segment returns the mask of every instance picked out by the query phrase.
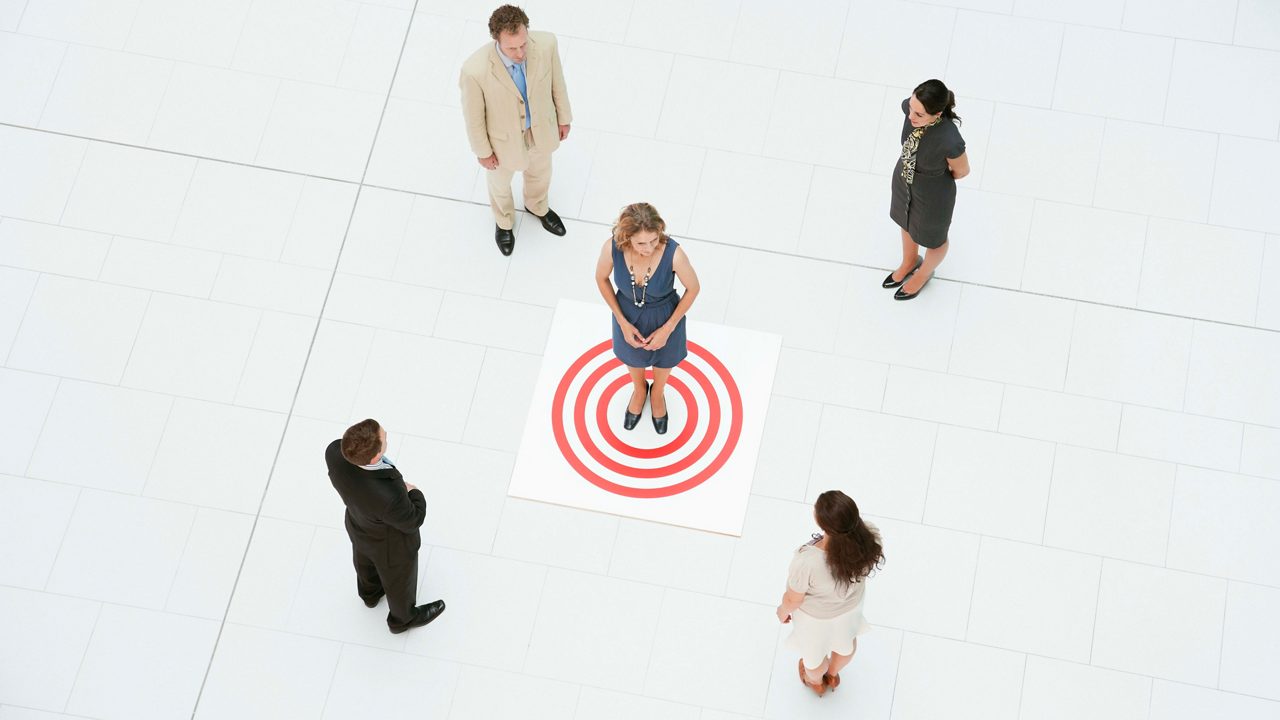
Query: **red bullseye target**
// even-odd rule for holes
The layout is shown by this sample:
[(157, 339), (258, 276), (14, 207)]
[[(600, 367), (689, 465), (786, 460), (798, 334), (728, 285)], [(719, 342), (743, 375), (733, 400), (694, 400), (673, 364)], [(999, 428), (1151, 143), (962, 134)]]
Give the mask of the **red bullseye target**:
[[(691, 355), (710, 368), (724, 390), (720, 391), (696, 362), (682, 362), (668, 382), (684, 401), (686, 410), (683, 428), (670, 442), (656, 448), (640, 448), (629, 445), (614, 432), (606, 416), (609, 400), (631, 382), (620, 361), (611, 356), (611, 341), (606, 340), (590, 348), (573, 362), (557, 385), (552, 403), (551, 423), (557, 445), (564, 458), (579, 475), (595, 486), (612, 493), (630, 498), (660, 498), (673, 496), (699, 486), (721, 469), (732, 455), (742, 431), (743, 401), (736, 383), (722, 362), (705, 348), (692, 342), (687, 343)], [(571, 406), (573, 433), (587, 455), (580, 457), (566, 430), (566, 413), (570, 392), (581, 372), (593, 363), (600, 363), (578, 386)], [(702, 412), (698, 395), (680, 378), (679, 373), (692, 379), (706, 400), (707, 425), (695, 447), (682, 457), (675, 456), (694, 439)], [(688, 477), (676, 479), (710, 455), (724, 423), (722, 403), (727, 406), (727, 432), (719, 449), (706, 465)], [(608, 447), (624, 458), (619, 460), (605, 452), (595, 441), (589, 431), (588, 422), (593, 423)], [(629, 463), (628, 458), (651, 461), (672, 458), (672, 462), (659, 467), (640, 467)], [(627, 480), (665, 480), (677, 480), (659, 487), (624, 485)], [(588, 397), (602, 382), (606, 382), (592, 414), (588, 416)], [(592, 463), (613, 476), (611, 480), (591, 467)], [(618, 377), (607, 381), (608, 376), (618, 373)]]

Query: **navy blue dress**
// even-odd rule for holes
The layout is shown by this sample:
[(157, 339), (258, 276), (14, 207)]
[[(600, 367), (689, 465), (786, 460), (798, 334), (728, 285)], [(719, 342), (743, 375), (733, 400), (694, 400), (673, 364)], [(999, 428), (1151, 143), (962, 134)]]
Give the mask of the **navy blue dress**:
[[(670, 319), (680, 299), (675, 287), (674, 257), (678, 243), (669, 238), (662, 249), (662, 256), (647, 286), (636, 284), (633, 299), (630, 274), (622, 251), (614, 245), (612, 250), (614, 283), (617, 288), (616, 296), (622, 313), (641, 335), (647, 337)], [(614, 355), (626, 366), (636, 368), (673, 368), (687, 356), (685, 318), (681, 318), (665, 345), (657, 350), (635, 348), (625, 342), (621, 328), (616, 319), (611, 316)], [(642, 298), (645, 304), (640, 308), (635, 302)], [(643, 282), (643, 277), (637, 277), (637, 283)]]

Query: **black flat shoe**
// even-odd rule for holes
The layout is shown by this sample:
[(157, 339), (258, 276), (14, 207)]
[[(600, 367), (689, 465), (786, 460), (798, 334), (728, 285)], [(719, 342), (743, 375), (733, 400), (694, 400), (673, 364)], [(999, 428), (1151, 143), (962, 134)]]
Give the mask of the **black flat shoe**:
[(914, 272), (920, 268), (923, 262), (923, 257), (917, 256), (916, 265), (907, 273), (902, 280), (894, 280), (892, 271), (882, 283), (882, 288), (889, 289), (900, 287)]
[(918, 296), (922, 292), (924, 288), (932, 278), (932, 274), (921, 287), (921, 288), (914, 293), (907, 293), (900, 289), (895, 292), (894, 299), (900, 301), (910, 300)]
[(390, 628), (390, 632), (394, 634), (399, 634), (405, 632), (410, 629), (423, 626), (431, 622), (444, 612), (445, 608), (445, 604), (443, 600), (436, 600), (436, 601), (416, 607), (414, 611), (414, 616), (407, 625)]
[(566, 236), (567, 230), (560, 217), (552, 210), (549, 208), (544, 216), (534, 216), (539, 218), (543, 228), (548, 232), (558, 236)]
[(513, 230), (496, 227), (495, 236), (495, 241), (502, 255), (509, 256), (513, 253), (515, 241)]
[[(629, 409), (624, 410), (624, 419), (623, 428), (628, 431), (633, 430), (637, 425), (643, 413), (644, 404), (642, 401), (641, 413), (631, 413)], [(651, 385), (646, 384), (646, 402)]]
[(367, 608), (375, 608), (385, 593), (379, 593), (371, 597), (362, 597), (362, 600)]

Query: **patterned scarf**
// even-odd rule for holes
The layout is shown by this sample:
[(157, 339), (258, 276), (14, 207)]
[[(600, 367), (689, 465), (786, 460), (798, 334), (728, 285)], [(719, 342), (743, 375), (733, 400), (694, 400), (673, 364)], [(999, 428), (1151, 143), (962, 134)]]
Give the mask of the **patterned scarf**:
[(916, 160), (920, 140), (927, 129), (939, 123), (942, 119), (941, 115), (933, 122), (928, 125), (914, 128), (904, 143), (901, 152), (902, 167), (901, 176), (908, 186), (913, 184), (915, 174)]

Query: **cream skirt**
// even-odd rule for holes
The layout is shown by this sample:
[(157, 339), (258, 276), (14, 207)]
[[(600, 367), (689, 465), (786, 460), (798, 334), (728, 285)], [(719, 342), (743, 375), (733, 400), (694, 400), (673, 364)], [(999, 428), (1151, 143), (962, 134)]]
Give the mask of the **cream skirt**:
[(814, 670), (833, 652), (843, 655), (852, 654), (854, 639), (868, 630), (869, 626), (863, 616), (861, 605), (855, 608), (833, 618), (821, 619), (810, 616), (798, 609), (791, 614), (793, 630), (786, 642), (788, 648), (799, 653), (806, 667)]

